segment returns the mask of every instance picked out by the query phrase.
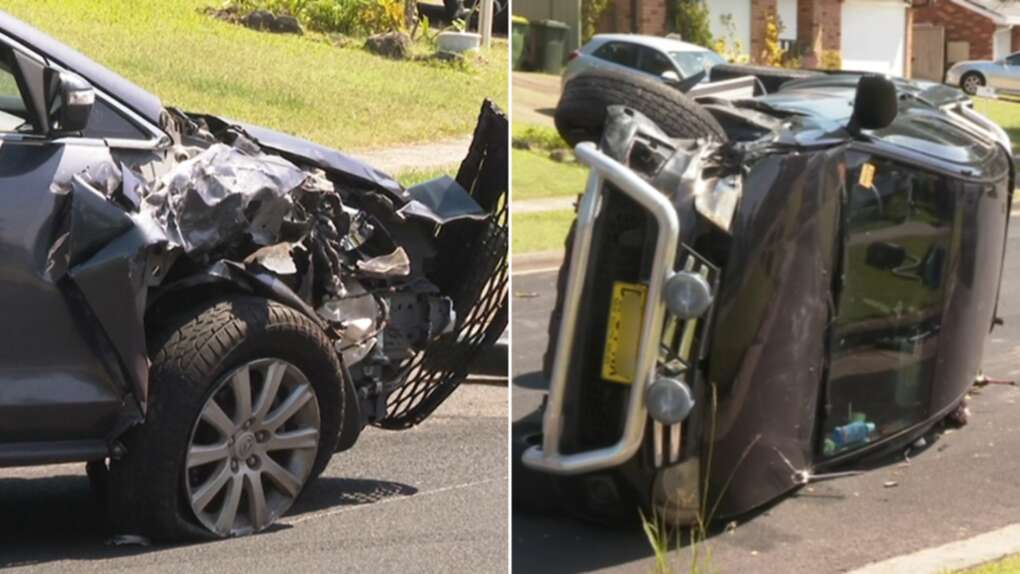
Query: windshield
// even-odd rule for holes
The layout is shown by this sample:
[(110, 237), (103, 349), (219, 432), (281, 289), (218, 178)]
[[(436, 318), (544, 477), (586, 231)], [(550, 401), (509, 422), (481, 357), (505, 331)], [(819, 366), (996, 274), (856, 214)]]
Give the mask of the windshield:
[(700, 72), (705, 71), (718, 64), (726, 63), (724, 59), (713, 52), (707, 51), (698, 51), (670, 52), (670, 57), (674, 60), (684, 76), (689, 77)]

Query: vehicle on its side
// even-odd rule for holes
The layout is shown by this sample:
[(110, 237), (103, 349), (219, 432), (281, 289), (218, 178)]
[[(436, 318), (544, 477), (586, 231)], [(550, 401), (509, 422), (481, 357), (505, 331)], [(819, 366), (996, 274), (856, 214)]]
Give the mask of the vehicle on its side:
[(955, 63), (946, 73), (945, 82), (950, 85), (959, 87), (968, 94), (973, 95), (977, 94), (979, 88), (987, 86), (999, 92), (1012, 93), (1020, 93), (1020, 51), (998, 60), (993, 61), (983, 60), (963, 61)]
[(726, 62), (723, 58), (711, 50), (672, 38), (631, 34), (597, 34), (587, 44), (569, 54), (569, 61), (562, 77), (563, 86), (576, 77), (594, 70), (613, 70), (624, 71), (671, 85), (677, 85), (687, 80), (697, 83), (715, 66)]
[(633, 519), (635, 505), (674, 524), (688, 525), (731, 517), (763, 506), (817, 478), (887, 462), (959, 410), (980, 368), (985, 341), (994, 325), (1015, 177), (1009, 138), (1003, 130), (973, 110), (971, 101), (957, 89), (938, 84), (840, 72), (786, 82), (777, 91), (753, 98), (694, 100), (659, 83), (620, 73), (599, 72), (568, 83), (556, 113), (557, 128), (592, 172), (567, 243), (568, 258), (561, 269), (545, 365), (550, 387), (544, 406), (514, 428), (516, 451), (525, 466), (515, 471), (514, 485), (550, 494), (575, 513), (597, 520)]
[(507, 321), (507, 120), (492, 104), (484, 102), (472, 146), (455, 179), (444, 177), (407, 189), (386, 175), (339, 152), (265, 128), (165, 107), (157, 98), (32, 27), (0, 12), (0, 255), (0, 290), (5, 331), (0, 349), (0, 467), (82, 461), (108, 502), (118, 531), (164, 539), (233, 537), (265, 529), (284, 513), (335, 453), (352, 447), (365, 425), (404, 430), (424, 420), (465, 378), (469, 364), (502, 334)]

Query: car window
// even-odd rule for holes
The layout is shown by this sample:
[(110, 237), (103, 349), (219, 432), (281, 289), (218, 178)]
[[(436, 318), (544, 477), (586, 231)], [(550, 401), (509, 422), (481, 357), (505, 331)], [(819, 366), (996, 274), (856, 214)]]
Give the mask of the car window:
[(662, 53), (657, 50), (645, 47), (642, 47), (640, 51), (640, 70), (656, 76), (660, 76), (667, 71), (676, 71), (672, 61)]
[(622, 42), (609, 42), (596, 50), (593, 54), (595, 57), (625, 66), (635, 68), (637, 67), (638, 57), (638, 45)]
[(32, 127), (29, 121), (30, 115), (18, 83), (13, 62), (13, 53), (10, 49), (0, 48), (0, 132), (29, 131)]
[(670, 55), (680, 69), (684, 77), (688, 77), (703, 71), (706, 71), (714, 66), (726, 62), (722, 58), (713, 52), (709, 51), (686, 51), (684, 52), (671, 52)]
[(116, 139), (147, 140), (153, 137), (125, 117), (122, 113), (115, 109), (101, 97), (97, 97), (89, 117), (87, 126), (83, 133), (83, 137), (102, 139)]
[(1014, 66), (1020, 66), (1020, 53), (1016, 53), (1006, 58), (1007, 65)]

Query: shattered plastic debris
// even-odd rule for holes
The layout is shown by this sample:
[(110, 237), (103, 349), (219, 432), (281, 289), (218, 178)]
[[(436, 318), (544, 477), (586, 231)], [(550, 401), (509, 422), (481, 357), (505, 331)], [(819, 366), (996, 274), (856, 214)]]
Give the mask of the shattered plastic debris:
[(410, 261), (403, 247), (399, 247), (391, 253), (387, 255), (375, 257), (367, 260), (362, 260), (357, 262), (357, 269), (367, 276), (382, 277), (407, 277), (410, 273)]
[(277, 244), (264, 247), (257, 250), (245, 259), (245, 263), (254, 263), (259, 265), (268, 270), (281, 275), (289, 275), (297, 273), (297, 269), (291, 252), (293, 245), (289, 243), (279, 243)]
[(290, 212), (292, 204), (290, 192), (302, 185), (309, 175), (290, 162), (280, 157), (260, 153), (254, 154), (223, 144), (215, 144), (194, 157), (175, 166), (144, 199), (141, 210), (161, 223), (173, 244), (183, 247), (189, 253), (206, 252), (247, 231), (258, 245), (270, 245), (276, 242), (283, 219)]

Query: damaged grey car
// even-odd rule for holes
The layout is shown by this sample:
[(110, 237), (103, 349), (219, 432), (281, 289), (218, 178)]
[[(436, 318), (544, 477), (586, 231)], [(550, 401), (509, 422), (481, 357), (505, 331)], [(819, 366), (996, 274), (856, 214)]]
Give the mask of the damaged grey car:
[(544, 406), (515, 425), (514, 499), (528, 499), (518, 488), (548, 493), (567, 511), (601, 522), (634, 519), (637, 507), (673, 525), (703, 525), (760, 510), (806, 484), (896, 462), (944, 423), (965, 423), (967, 393), (980, 376), (984, 345), (994, 327), (1016, 176), (1009, 137), (958, 90), (933, 83), (862, 74), (801, 72), (795, 80), (767, 68), (756, 68), (751, 79), (770, 88), (721, 98), (714, 82), (693, 97), (650, 80), (603, 70), (568, 82), (556, 113), (557, 128), (590, 171), (558, 282), (545, 365), (549, 386)]
[(0, 286), (5, 333), (0, 349), (0, 467), (85, 461), (95, 486), (103, 489), (118, 531), (163, 539), (228, 537), (261, 531), (284, 514), (335, 453), (352, 447), (365, 426), (406, 430), (427, 418), (468, 374), (469, 365), (501, 336), (507, 322), (507, 119), (492, 103), (483, 103), (471, 149), (456, 174), (406, 189), (384, 174), (338, 152), (264, 128), (164, 107), (157, 98), (22, 22), (0, 12)]

